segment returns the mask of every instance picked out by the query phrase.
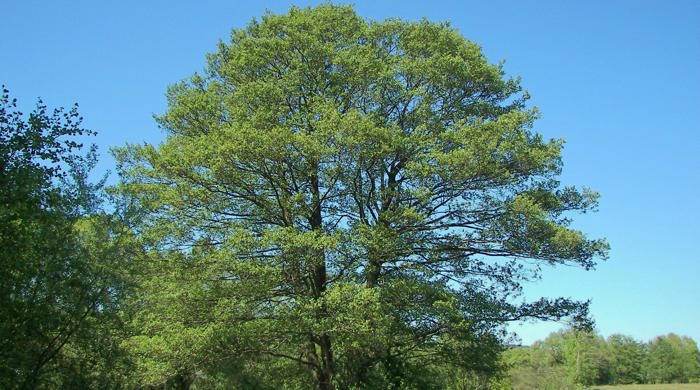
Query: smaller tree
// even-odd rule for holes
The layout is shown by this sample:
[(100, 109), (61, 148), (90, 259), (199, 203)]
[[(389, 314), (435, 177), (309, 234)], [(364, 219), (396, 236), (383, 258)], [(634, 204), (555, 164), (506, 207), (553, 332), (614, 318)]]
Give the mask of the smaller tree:
[(508, 376), (504, 382), (507, 388), (520, 389), (566, 389), (573, 386), (568, 380), (564, 366), (556, 362), (550, 351), (542, 341), (538, 341), (531, 347), (521, 347), (509, 349), (503, 353), (503, 360), (508, 369)]
[(611, 363), (605, 340), (600, 336), (588, 331), (583, 331), (574, 329), (568, 332), (566, 345), (569, 373), (575, 383), (586, 385), (603, 384), (610, 383), (611, 375)]
[(119, 287), (116, 262), (123, 258), (114, 249), (116, 235), (105, 215), (99, 216), (99, 199), (97, 192), (105, 181), (90, 185), (87, 174), (97, 161), (94, 146), (85, 156), (79, 153), (82, 147), (77, 138), (94, 133), (83, 128), (76, 104), (71, 110), (56, 109), (51, 114), (41, 100), (26, 120), (17, 107), (16, 100), (10, 99), (8, 91), (3, 87), (0, 103), (0, 247), (0, 389), (47, 387), (51, 388), (90, 387), (84, 380), (93, 381), (99, 351), (106, 351), (105, 345), (90, 345), (96, 339), (98, 344), (108, 342), (107, 333), (98, 329), (107, 325), (106, 319), (116, 311), (115, 301)]
[(635, 384), (644, 382), (644, 374), (643, 369), (646, 356), (644, 345), (631, 337), (619, 334), (615, 334), (608, 337), (607, 342), (610, 353), (611, 364), (612, 383), (617, 384)]
[[(610, 382), (610, 360), (605, 339), (587, 330), (575, 329), (551, 333), (545, 340), (536, 342), (532, 348), (532, 366), (540, 366), (539, 372), (556, 370), (556, 377), (566, 376), (570, 385), (576, 384), (583, 385), (605, 384)], [(538, 376), (542, 376), (541, 372)]]
[(686, 383), (693, 379), (700, 377), (700, 365), (698, 348), (694, 340), (685, 336), (681, 337), (672, 333), (665, 336), (659, 336), (649, 343), (648, 350), (648, 355), (647, 373), (648, 381), (654, 383)]

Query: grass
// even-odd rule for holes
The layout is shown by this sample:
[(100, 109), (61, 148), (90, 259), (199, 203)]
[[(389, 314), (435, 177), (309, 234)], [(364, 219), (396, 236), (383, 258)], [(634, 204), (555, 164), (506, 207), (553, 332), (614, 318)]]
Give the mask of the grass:
[(589, 389), (591, 390), (700, 390), (700, 383), (693, 383), (691, 384), (644, 384), (628, 385), (594, 386)]

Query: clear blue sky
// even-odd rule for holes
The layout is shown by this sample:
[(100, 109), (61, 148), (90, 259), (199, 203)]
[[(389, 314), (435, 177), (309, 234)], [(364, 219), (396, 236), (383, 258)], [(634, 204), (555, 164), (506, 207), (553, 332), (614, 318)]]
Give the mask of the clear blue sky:
[[(467, 1), (391, 2), (355, 1), (358, 14), (373, 19), (396, 17), (414, 20), (424, 17), (436, 21), (448, 20), (465, 36), (481, 45), (491, 62), (506, 60), (506, 72), (522, 77), (524, 86), (544, 115), (535, 128), (545, 136), (566, 138), (564, 184), (587, 185), (602, 193), (600, 212), (581, 216), (575, 225), (595, 237), (607, 237), (612, 246), (610, 259), (591, 273), (567, 267), (545, 271), (543, 280), (526, 288), (527, 296), (567, 296), (592, 300), (592, 311), (601, 334), (622, 333), (644, 340), (673, 331), (700, 340), (700, 71), (700, 1)], [(166, 86), (204, 68), (205, 54), (214, 50), (217, 40), (227, 38), (231, 27), (241, 27), (267, 9), (284, 13), (292, 3), (303, 7), (309, 2), (251, 1), (22, 1), (0, 0), (0, 83), (5, 84), (27, 112), (40, 95), (51, 107), (79, 102), (86, 126), (100, 132), (95, 140), (102, 152), (101, 170), (114, 169), (108, 148), (128, 143), (157, 142), (163, 138), (151, 116), (164, 111)], [(543, 337), (561, 324), (529, 324), (519, 329), (524, 344)]]

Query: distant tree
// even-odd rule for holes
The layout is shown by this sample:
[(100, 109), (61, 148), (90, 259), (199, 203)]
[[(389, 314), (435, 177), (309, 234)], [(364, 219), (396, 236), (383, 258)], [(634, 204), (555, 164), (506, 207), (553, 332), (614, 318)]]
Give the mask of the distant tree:
[(553, 366), (559, 365), (565, 367), (565, 371), (571, 383), (588, 386), (592, 385), (609, 383), (611, 379), (611, 363), (608, 349), (604, 339), (591, 331), (576, 329), (569, 329), (550, 334), (544, 341), (536, 343), (532, 346), (547, 351), (549, 364)]
[[(3, 88), (0, 104), (0, 376), (0, 387), (4, 389), (63, 388), (95, 379), (95, 365), (103, 361), (95, 357), (111, 340), (96, 329), (108, 325), (103, 321), (116, 312), (112, 310), (117, 288), (115, 263), (119, 258), (109, 247), (113, 233), (98, 234), (99, 226), (107, 227), (97, 215), (99, 197), (95, 194), (102, 183), (90, 184), (86, 176), (96, 160), (96, 149), (90, 149), (86, 155), (78, 154), (81, 147), (76, 138), (92, 133), (82, 128), (77, 106), (68, 111), (59, 108), (50, 113), (41, 101), (27, 119), (17, 109), (16, 101), (11, 99), (8, 91)], [(94, 341), (94, 348), (87, 347)]]
[(568, 371), (571, 378), (576, 383), (588, 386), (598, 384), (603, 384), (610, 383), (611, 379), (611, 364), (609, 352), (604, 339), (600, 336), (588, 331), (572, 330), (567, 334), (565, 347), (567, 358)]
[(514, 388), (573, 388), (583, 385), (606, 384), (611, 381), (611, 365), (609, 353), (605, 340), (590, 331), (579, 329), (569, 329), (551, 333), (545, 340), (535, 342), (531, 347), (514, 349), (506, 352), (506, 364), (510, 366), (511, 381)]
[(698, 348), (694, 340), (685, 336), (679, 336), (671, 333), (665, 336), (659, 336), (649, 343), (648, 350), (648, 360), (647, 371), (648, 381), (652, 383), (687, 383), (692, 379), (696, 379), (700, 377), (700, 364)]
[(513, 348), (504, 353), (503, 362), (508, 368), (508, 381), (502, 383), (513, 389), (553, 389), (578, 388), (577, 386), (642, 383), (685, 383), (695, 381), (700, 377), (700, 355), (695, 341), (687, 337), (680, 337), (674, 334), (659, 337), (647, 344), (641, 343), (628, 336), (617, 334), (612, 335), (606, 340), (592, 333), (571, 329), (552, 333), (545, 340), (536, 342), (530, 347)]
[(530, 347), (513, 348), (504, 352), (503, 359), (504, 363), (508, 368), (508, 374), (505, 381), (500, 382), (503, 388), (517, 390), (538, 389), (545, 390), (562, 390), (577, 389), (579, 386), (572, 382), (567, 374), (567, 370), (563, 357), (553, 343), (546, 344), (542, 341), (537, 341)]
[(646, 357), (646, 351), (643, 344), (628, 336), (619, 334), (615, 334), (608, 337), (607, 342), (612, 367), (612, 384), (631, 384), (644, 383), (644, 368)]
[[(520, 283), (537, 276), (540, 264), (571, 264), (590, 269), (607, 251), (607, 245), (569, 227), (570, 213), (594, 209), (598, 194), (559, 185), (562, 140), (547, 140), (532, 130), (538, 111), (526, 107), (526, 98), (517, 80), (505, 78), (501, 66), (488, 64), (480, 48), (445, 23), (399, 21), (369, 22), (358, 17), (351, 7), (326, 5), (266, 16), (237, 31), (208, 58), (208, 70), (168, 89), (168, 111), (157, 120), (169, 135), (162, 145), (129, 146), (117, 151), (122, 180), (121, 191), (142, 214), (137, 227), (153, 258), (152, 274), (143, 276), (142, 333), (132, 339), (151, 384), (196, 372), (209, 377), (218, 362), (241, 356), (245, 369), (280, 385), (321, 389), (361, 387), (394, 388), (430, 386), (423, 381), (438, 375), (417, 374), (435, 365), (450, 365), (481, 373), (497, 371), (504, 322), (529, 318), (587, 320), (587, 304), (566, 299), (519, 300)], [(271, 377), (261, 366), (286, 368), (289, 375)]]

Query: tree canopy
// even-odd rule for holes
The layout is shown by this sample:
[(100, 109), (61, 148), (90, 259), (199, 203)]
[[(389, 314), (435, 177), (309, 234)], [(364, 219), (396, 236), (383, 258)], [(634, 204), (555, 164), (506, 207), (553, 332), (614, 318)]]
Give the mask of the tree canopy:
[(265, 378), (268, 384), (322, 388), (363, 386), (398, 387), (420, 386), (415, 374), (445, 364), (481, 373), (496, 372), (505, 321), (572, 318), (585, 326), (587, 303), (561, 298), (525, 302), (519, 296), (522, 282), (537, 278), (541, 265), (571, 264), (591, 269), (608, 248), (604, 240), (590, 238), (569, 226), (571, 213), (595, 209), (597, 193), (560, 184), (562, 140), (546, 140), (533, 129), (538, 110), (528, 107), (519, 79), (507, 78), (500, 65), (490, 64), (479, 47), (445, 23), (364, 20), (347, 6), (323, 5), (278, 15), (269, 14), (236, 31), (208, 57), (206, 71), (174, 85), (167, 91), (168, 110), (157, 119), (169, 136), (162, 145), (130, 145), (116, 151), (122, 180), (120, 191), (135, 212), (135, 228), (148, 246), (151, 274), (144, 275), (137, 319), (143, 330), (131, 343), (141, 352), (142, 373), (152, 384), (175, 377), (183, 381), (223, 362), (236, 366), (240, 381), (258, 364), (285, 368), (290, 376)]

